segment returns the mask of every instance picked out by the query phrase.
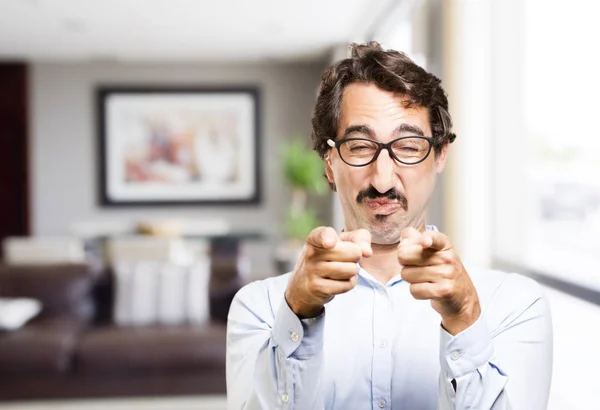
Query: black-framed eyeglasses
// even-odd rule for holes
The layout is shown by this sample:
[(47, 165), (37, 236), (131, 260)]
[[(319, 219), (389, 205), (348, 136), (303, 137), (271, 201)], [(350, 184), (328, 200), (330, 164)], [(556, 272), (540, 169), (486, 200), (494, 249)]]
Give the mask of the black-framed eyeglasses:
[(376, 161), (382, 149), (387, 149), (391, 157), (402, 164), (409, 165), (415, 165), (425, 160), (430, 154), (433, 144), (433, 138), (421, 136), (408, 136), (395, 139), (387, 143), (381, 143), (370, 139), (362, 138), (347, 138), (336, 141), (328, 138), (327, 143), (330, 147), (337, 149), (341, 159), (350, 166), (359, 167), (368, 165)]

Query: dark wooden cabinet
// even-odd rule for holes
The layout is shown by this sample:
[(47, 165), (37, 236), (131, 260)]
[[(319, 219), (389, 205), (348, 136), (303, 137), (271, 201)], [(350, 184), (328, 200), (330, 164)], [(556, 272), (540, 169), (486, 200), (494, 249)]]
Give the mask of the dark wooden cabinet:
[(26, 63), (0, 63), (0, 241), (8, 236), (26, 235), (30, 233), (29, 175), (28, 114), (28, 67)]

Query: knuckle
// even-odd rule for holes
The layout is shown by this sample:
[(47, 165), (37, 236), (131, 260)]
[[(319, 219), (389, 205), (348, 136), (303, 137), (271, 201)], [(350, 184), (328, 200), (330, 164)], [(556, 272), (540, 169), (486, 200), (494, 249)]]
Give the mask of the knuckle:
[(415, 299), (419, 299), (422, 297), (422, 293), (420, 292), (418, 287), (414, 284), (411, 284), (409, 288), (409, 290), (411, 294)]
[(356, 277), (352, 277), (340, 287), (340, 293), (344, 293), (349, 291), (353, 289), (356, 285), (357, 281), (357, 278)]
[(327, 289), (323, 282), (319, 281), (313, 279), (310, 284), (309, 288), (313, 294), (322, 295), (327, 295), (328, 293)]
[(449, 298), (452, 296), (453, 292), (453, 287), (451, 283), (447, 282), (441, 282), (437, 288), (436, 294), (437, 297), (442, 299)]
[(326, 227), (324, 226), (318, 226), (311, 231), (310, 236), (314, 236), (317, 237), (319, 236), (325, 231)]
[(350, 282), (348, 282), (342, 287), (341, 292), (341, 293), (345, 293), (351, 291), (355, 286), (355, 284)]
[(443, 252), (441, 253), (440, 254), (440, 258), (443, 264), (452, 264), (454, 261), (454, 259), (451, 253), (447, 252)]
[(361, 228), (359, 230), (358, 228), (358, 233), (361, 238), (366, 238), (370, 239), (371, 237), (371, 233), (367, 229)]
[(309, 267), (310, 273), (314, 276), (321, 276), (323, 271), (327, 267), (327, 263), (323, 261), (314, 260), (310, 260), (307, 264)]
[(311, 245), (310, 244), (306, 244), (304, 252), (304, 257), (305, 259), (309, 259), (313, 258), (316, 254), (316, 249)]
[(400, 246), (397, 253), (398, 257), (401, 261), (405, 261), (409, 259), (409, 255), (410, 255), (409, 251), (406, 247)]
[(319, 228), (321, 228), (323, 233), (329, 232), (333, 234), (337, 234), (336, 233), (335, 229), (329, 226), (322, 226)]
[(348, 277), (350, 273), (350, 263), (339, 262), (330, 267), (330, 273), (337, 278), (344, 279)]
[(344, 266), (342, 270), (345, 277), (347, 278), (351, 278), (356, 276), (358, 269), (356, 263), (353, 262), (344, 264)]
[(350, 257), (357, 260), (361, 258), (362, 254), (362, 250), (360, 246), (358, 244), (352, 243), (348, 251), (349, 257)]
[(312, 230), (307, 237), (306, 240), (307, 243), (312, 242), (313, 242), (319, 237), (320, 233), (321, 227), (317, 227)]
[(411, 235), (419, 235), (421, 234), (418, 230), (413, 227), (408, 227), (407, 229), (407, 233)]
[(452, 279), (454, 276), (454, 270), (452, 265), (444, 264), (446, 265), (442, 265), (439, 269), (441, 276), (446, 279)]

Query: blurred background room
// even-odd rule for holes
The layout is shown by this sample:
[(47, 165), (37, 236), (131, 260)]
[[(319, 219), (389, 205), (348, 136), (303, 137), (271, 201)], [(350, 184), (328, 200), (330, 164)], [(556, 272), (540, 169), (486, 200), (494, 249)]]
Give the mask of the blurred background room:
[(439, 180), (427, 220), (451, 238), (466, 265), (520, 272), (541, 282), (550, 301), (554, 326), (554, 369), (549, 409), (556, 410), (600, 409), (595, 383), (600, 357), (600, 211), (600, 134), (595, 125), (600, 91), (600, 54), (594, 40), (600, 38), (599, 7), (593, 0), (306, 0), (301, 2), (266, 0), (0, 0), (0, 323), (0, 410), (76, 409), (225, 409), (225, 322), (231, 298), (244, 283), (289, 271), (309, 230), (320, 224), (343, 228), (341, 208), (322, 175), (322, 162), (310, 149), (310, 118), (321, 73), (332, 63), (348, 56), (350, 43), (374, 40), (405, 53), (442, 79), (449, 96), (457, 140), (450, 147), (449, 164)]

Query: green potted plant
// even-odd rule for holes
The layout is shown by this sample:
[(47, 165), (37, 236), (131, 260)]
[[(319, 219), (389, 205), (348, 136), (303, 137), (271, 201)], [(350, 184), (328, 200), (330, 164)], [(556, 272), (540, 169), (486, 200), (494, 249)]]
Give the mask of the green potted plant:
[(278, 247), (276, 256), (279, 273), (284, 273), (291, 270), (309, 233), (316, 227), (320, 225), (315, 207), (309, 204), (310, 195), (322, 195), (327, 191), (328, 185), (323, 175), (323, 162), (315, 151), (305, 145), (304, 139), (294, 138), (282, 146), (281, 153), (284, 179), (291, 188), (291, 201), (284, 224), (285, 241)]

